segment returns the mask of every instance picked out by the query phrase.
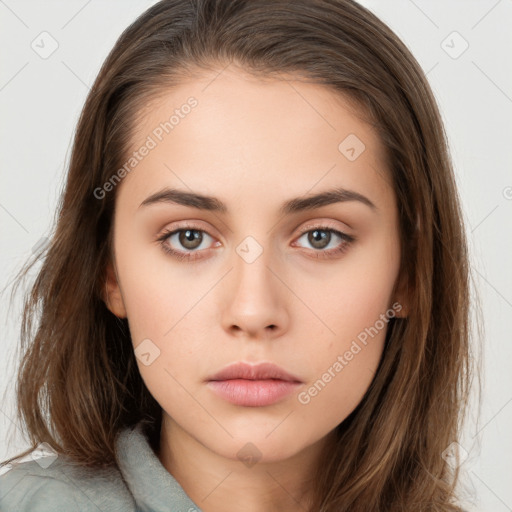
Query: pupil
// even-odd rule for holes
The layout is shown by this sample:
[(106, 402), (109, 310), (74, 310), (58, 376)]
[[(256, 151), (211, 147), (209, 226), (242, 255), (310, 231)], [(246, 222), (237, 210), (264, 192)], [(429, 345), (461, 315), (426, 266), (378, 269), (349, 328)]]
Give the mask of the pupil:
[(186, 230), (181, 232), (180, 237), (180, 243), (185, 247), (191, 249), (195, 248), (199, 246), (202, 240), (202, 235), (196, 230)]
[[(310, 242), (314, 247), (319, 248), (323, 248), (327, 245), (330, 239), (330, 234), (323, 230), (316, 230), (312, 231), (309, 238), (310, 238)], [(325, 242), (327, 239), (327, 244)]]

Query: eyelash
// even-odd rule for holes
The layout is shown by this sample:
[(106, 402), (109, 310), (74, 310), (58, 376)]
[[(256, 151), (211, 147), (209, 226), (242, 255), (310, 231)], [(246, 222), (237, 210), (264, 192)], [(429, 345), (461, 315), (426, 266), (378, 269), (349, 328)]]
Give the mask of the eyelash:
[[(316, 258), (323, 258), (327, 259), (344, 253), (348, 248), (357, 238), (342, 232), (329, 225), (315, 225), (313, 226), (306, 226), (299, 235), (298, 239), (302, 237), (303, 235), (316, 230), (321, 231), (330, 232), (341, 238), (342, 242), (337, 248), (328, 250), (316, 249), (310, 249), (317, 254)], [(157, 237), (156, 241), (159, 242), (163, 250), (180, 261), (193, 261), (202, 257), (198, 254), (203, 251), (196, 251), (183, 252), (172, 249), (165, 241), (174, 234), (189, 230), (205, 233), (211, 236), (204, 230), (194, 225), (184, 225), (178, 229), (170, 230), (166, 230)]]

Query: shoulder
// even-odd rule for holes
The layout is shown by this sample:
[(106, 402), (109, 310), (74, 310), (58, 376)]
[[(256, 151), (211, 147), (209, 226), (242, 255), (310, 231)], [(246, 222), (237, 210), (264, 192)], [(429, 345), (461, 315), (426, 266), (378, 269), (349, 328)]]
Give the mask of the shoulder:
[(92, 469), (80, 467), (72, 464), (63, 456), (48, 455), (32, 459), (30, 455), (19, 461), (0, 468), (0, 511), (5, 512), (59, 512), (108, 510), (114, 512), (136, 512), (136, 505), (118, 469)]

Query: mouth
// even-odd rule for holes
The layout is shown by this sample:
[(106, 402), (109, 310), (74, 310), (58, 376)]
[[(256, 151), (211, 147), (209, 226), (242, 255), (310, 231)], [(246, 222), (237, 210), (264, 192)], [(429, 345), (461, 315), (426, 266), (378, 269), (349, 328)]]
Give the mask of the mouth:
[(273, 363), (261, 363), (256, 365), (240, 362), (232, 364), (206, 379), (207, 385), (212, 391), (225, 400), (235, 405), (250, 407), (263, 407), (279, 402), (292, 393), (303, 384), (301, 380)]

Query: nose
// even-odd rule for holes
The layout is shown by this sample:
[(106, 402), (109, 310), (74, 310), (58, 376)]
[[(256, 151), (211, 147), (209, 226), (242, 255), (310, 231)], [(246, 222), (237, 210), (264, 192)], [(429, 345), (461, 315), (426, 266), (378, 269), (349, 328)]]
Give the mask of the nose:
[(284, 283), (277, 263), (271, 261), (270, 251), (265, 250), (253, 261), (245, 259), (235, 252), (233, 256), (233, 269), (230, 273), (229, 283), (224, 289), (224, 295), (222, 299), (222, 311), (221, 315), (223, 327), (232, 336), (255, 339), (273, 339), (283, 334), (288, 328), (289, 317), (287, 303), (290, 299), (290, 292)]

